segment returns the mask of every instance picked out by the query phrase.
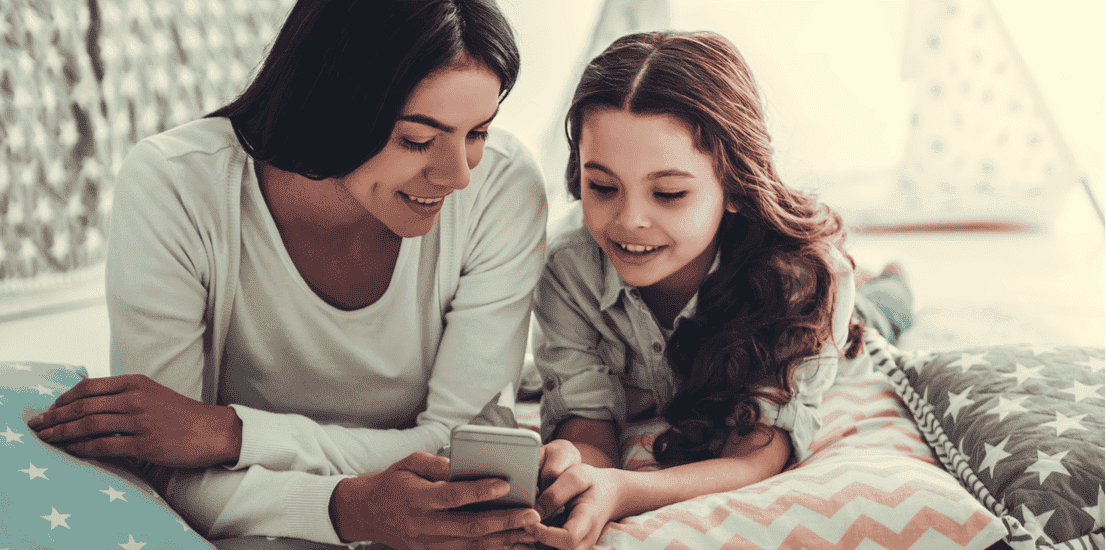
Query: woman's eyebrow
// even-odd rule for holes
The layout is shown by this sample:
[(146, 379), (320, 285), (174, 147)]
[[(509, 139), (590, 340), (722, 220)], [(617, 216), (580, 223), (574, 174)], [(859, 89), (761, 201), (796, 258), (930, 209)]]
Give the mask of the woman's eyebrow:
[[(456, 128), (428, 116), (419, 114), (402, 115), (397, 120), (411, 122), (425, 125), (447, 133), (452, 133), (456, 131)], [(491, 123), (498, 113), (498, 109), (486, 120), (474, 127), (480, 127)]]

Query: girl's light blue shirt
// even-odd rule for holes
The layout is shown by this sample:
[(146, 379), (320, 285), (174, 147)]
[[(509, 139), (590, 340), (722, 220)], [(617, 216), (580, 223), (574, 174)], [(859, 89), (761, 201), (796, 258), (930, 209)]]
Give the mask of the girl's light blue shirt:
[[(578, 203), (559, 221), (549, 238), (547, 263), (535, 291), (532, 330), (533, 357), (543, 381), (542, 416), (542, 437), (547, 442), (558, 424), (572, 416), (598, 420), (615, 420), (620, 427), (654, 406), (657, 414), (663, 414), (679, 386), (667, 359), (664, 346), (672, 332), (661, 327), (636, 288), (624, 282), (584, 226)], [(834, 342), (826, 342), (821, 353), (802, 362), (793, 378), (796, 392), (792, 400), (783, 406), (765, 400), (761, 402), (761, 422), (789, 431), (795, 458), (803, 459), (816, 431), (822, 425), (818, 409), (824, 394), (837, 377), (840, 355), (846, 346), (849, 322), (854, 308), (855, 287), (852, 266), (839, 250), (833, 249), (839, 284), (833, 326)], [(699, 297), (695, 294), (677, 317), (672, 329), (694, 313)], [(870, 360), (865, 353), (850, 362)], [(850, 372), (862, 366), (849, 364)], [(719, 265), (717, 256), (711, 271)]]

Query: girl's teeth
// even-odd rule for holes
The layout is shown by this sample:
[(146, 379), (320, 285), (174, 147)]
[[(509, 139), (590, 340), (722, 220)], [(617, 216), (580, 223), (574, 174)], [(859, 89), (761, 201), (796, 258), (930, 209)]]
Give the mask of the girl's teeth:
[(640, 245), (632, 244), (618, 243), (620, 247), (627, 251), (635, 253), (650, 252), (654, 250), (659, 247), (653, 246)]

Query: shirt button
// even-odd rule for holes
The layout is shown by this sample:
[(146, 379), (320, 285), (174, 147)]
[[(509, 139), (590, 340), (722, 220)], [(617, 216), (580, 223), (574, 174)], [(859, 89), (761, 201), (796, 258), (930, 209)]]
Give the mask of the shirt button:
[(639, 299), (640, 298), (640, 294), (639, 290), (635, 288), (630, 291), (630, 295), (635, 299)]
[(654, 342), (652, 346), (654, 352), (659, 353), (661, 352), (663, 348), (662, 344), (658, 342)]
[(555, 388), (555, 381), (551, 378), (546, 380), (545, 385), (545, 389), (548, 391), (553, 391)]

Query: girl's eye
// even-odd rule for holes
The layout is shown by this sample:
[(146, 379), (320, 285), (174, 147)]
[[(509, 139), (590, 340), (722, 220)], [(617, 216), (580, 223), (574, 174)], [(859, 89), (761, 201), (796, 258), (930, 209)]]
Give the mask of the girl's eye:
[(400, 140), (402, 146), (410, 150), (418, 152), (423, 152), (429, 149), (433, 141), (433, 139), (423, 142), (417, 142), (404, 138)]
[(480, 131), (475, 130), (468, 133), (468, 139), (471, 141), (483, 141), (487, 139), (488, 135), (488, 130)]
[(663, 201), (674, 201), (683, 197), (688, 193), (685, 191), (678, 192), (673, 192), (669, 193), (663, 192), (655, 192), (654, 195), (657, 198)]
[(614, 187), (610, 186), (604, 186), (596, 183), (592, 181), (589, 181), (589, 188), (594, 192), (599, 195), (610, 195), (616, 192), (618, 190)]

